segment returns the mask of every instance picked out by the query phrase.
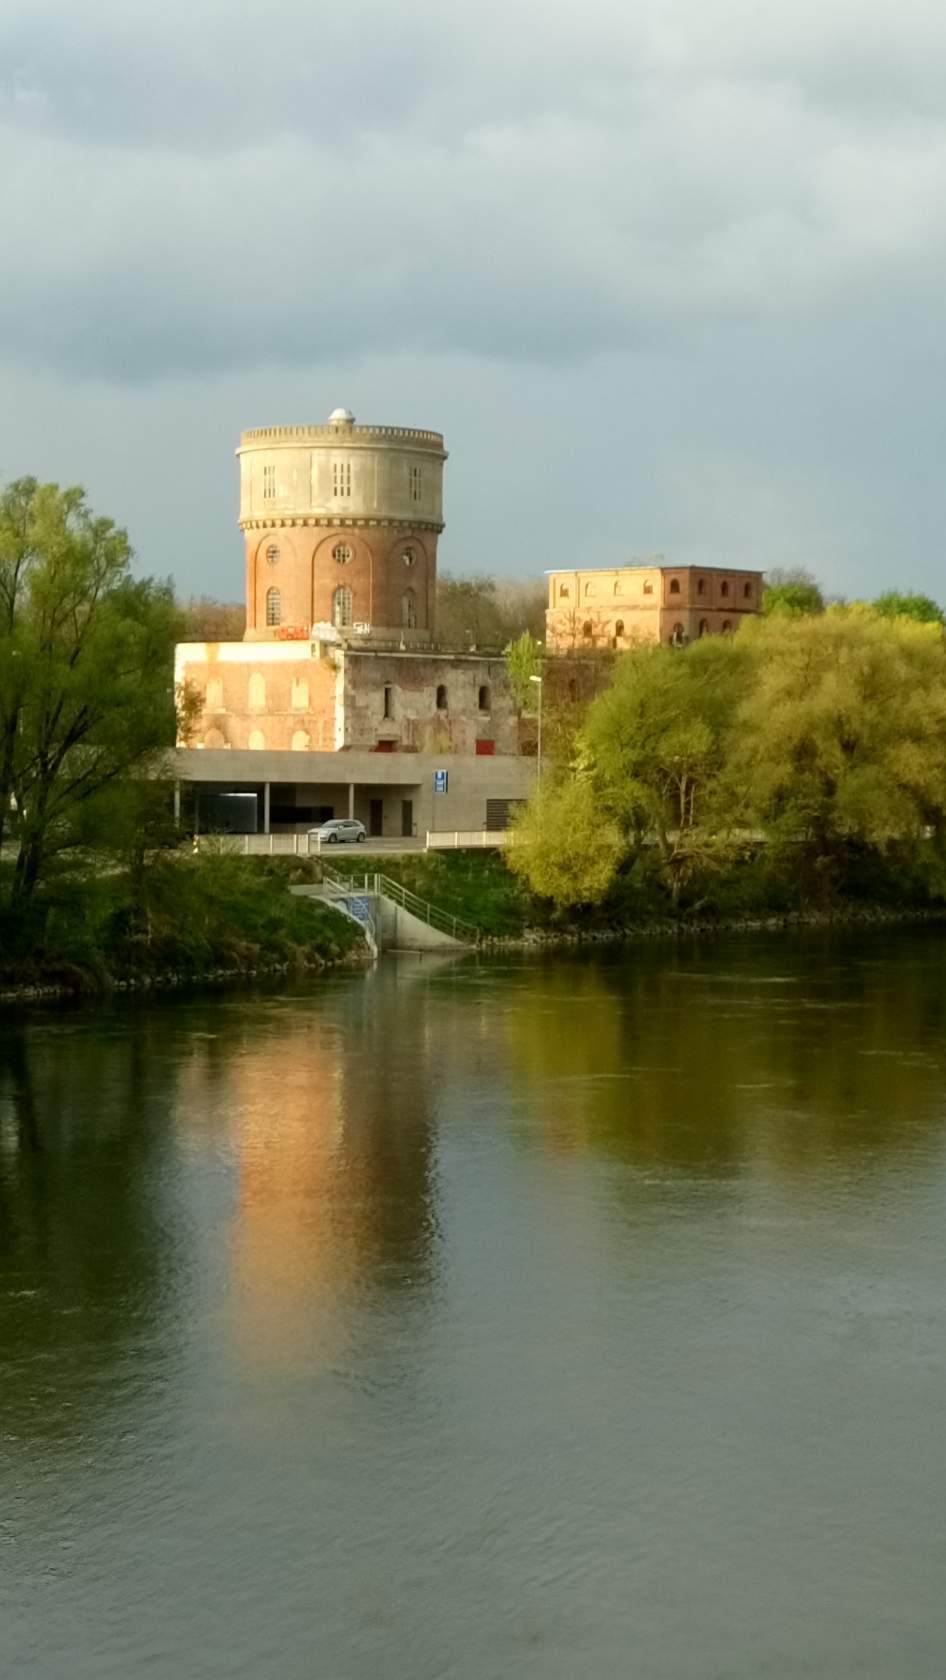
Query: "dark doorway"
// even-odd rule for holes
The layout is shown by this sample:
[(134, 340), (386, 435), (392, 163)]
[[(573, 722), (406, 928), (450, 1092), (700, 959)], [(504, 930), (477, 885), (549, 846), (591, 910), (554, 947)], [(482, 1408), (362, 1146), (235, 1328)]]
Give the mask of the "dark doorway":
[(369, 808), (369, 834), (374, 837), (380, 837), (383, 833), (383, 800), (379, 798), (371, 798)]
[(401, 804), (402, 822), (401, 833), (402, 837), (411, 837), (413, 833), (413, 802), (410, 800), (402, 800)]

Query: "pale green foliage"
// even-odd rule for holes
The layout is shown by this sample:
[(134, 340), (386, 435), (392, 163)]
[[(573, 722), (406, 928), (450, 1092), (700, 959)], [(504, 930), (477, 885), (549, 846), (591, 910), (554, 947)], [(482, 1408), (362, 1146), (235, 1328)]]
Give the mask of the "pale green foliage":
[(740, 709), (728, 774), (732, 788), (740, 791), (750, 817), (772, 833), (811, 840), (823, 851), (843, 839), (876, 845), (941, 826), (946, 799), (946, 659), (940, 627), (903, 618), (883, 619), (863, 610), (834, 608), (819, 618), (751, 624), (744, 630), (744, 644), (751, 658), (752, 683)]
[(942, 626), (944, 622), (943, 609), (930, 597), (920, 593), (889, 590), (878, 596), (873, 603), (873, 610), (882, 617), (906, 617), (922, 623), (933, 623)]
[(572, 777), (557, 784), (543, 784), (516, 821), (507, 860), (510, 869), (526, 881), (532, 891), (563, 906), (598, 904), (608, 890), (624, 849), (617, 826), (603, 815), (589, 779)]
[(538, 705), (538, 687), (531, 679), (542, 675), (542, 647), (527, 629), (506, 649), (506, 668), (510, 689), (521, 711), (535, 711)]
[[(907, 843), (934, 873), (946, 843), (946, 649), (940, 625), (901, 617), (884, 618), (862, 605), (795, 617), (779, 615), (746, 623), (737, 637), (706, 638), (685, 651), (656, 647), (635, 650), (619, 660), (611, 687), (592, 704), (578, 736), (573, 779), (544, 792), (523, 823), (515, 867), (539, 890), (568, 903), (600, 898), (606, 867), (615, 873), (642, 858), (651, 879), (656, 871), (671, 900), (763, 839), (798, 872), (814, 867), (813, 881), (839, 883), (848, 860), (870, 849), (877, 855)], [(620, 844), (590, 852), (596, 824), (612, 825)], [(531, 860), (553, 843), (554, 870), (544, 858), (533, 874)], [(573, 799), (582, 821), (564, 814)], [(584, 890), (584, 869), (591, 870), (592, 887)]]
[(0, 839), (13, 838), (17, 848), (12, 900), (28, 898), (52, 853), (89, 839), (95, 802), (133, 772), (144, 772), (174, 740), (173, 650), (179, 621), (169, 587), (131, 579), (128, 537), (109, 520), (92, 515), (80, 489), (64, 489), (23, 478), (0, 495)]
[(801, 567), (784, 569), (776, 568), (766, 574), (763, 596), (762, 611), (765, 616), (794, 617), (816, 615), (824, 612), (825, 602), (821, 588), (811, 573)]

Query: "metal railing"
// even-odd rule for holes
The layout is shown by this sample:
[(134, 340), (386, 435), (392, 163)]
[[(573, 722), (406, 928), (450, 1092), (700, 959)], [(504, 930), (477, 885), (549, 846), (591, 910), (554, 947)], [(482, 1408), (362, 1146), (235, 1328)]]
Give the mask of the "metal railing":
[(453, 849), (502, 848), (510, 844), (510, 830), (477, 830), (475, 831), (426, 831), (426, 850)]
[(428, 925), (465, 944), (477, 944), (482, 936), (478, 928), (421, 898), (386, 875), (375, 873), (374, 878), (376, 891)]
[(366, 874), (362, 877), (344, 876), (331, 869), (323, 861), (321, 871), (323, 884), (328, 888), (332, 897), (344, 897), (349, 901), (372, 894), (385, 897), (425, 924), (465, 944), (478, 944), (482, 936), (481, 931), (472, 924), (444, 910), (415, 894), (390, 877), (379, 873)]

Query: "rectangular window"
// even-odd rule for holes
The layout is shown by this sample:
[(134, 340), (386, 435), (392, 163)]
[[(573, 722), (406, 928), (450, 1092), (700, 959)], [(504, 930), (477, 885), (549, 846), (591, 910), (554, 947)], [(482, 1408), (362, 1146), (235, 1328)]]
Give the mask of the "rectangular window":
[(263, 466), (263, 500), (273, 500), (276, 496), (276, 469), (275, 465)]
[(393, 690), (391, 685), (385, 685), (383, 692), (383, 718), (388, 719), (393, 718)]
[(410, 497), (412, 501), (417, 502), (421, 500), (421, 468), (418, 466), (411, 466), (410, 471)]
[(349, 498), (351, 494), (351, 464), (347, 462), (334, 462), (333, 467), (333, 493), (336, 498)]

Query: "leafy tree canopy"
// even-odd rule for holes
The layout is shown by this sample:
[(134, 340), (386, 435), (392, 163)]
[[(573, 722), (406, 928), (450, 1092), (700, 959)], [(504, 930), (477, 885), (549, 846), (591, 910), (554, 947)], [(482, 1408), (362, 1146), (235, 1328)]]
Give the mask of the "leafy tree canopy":
[(889, 590), (876, 597), (873, 603), (873, 610), (882, 617), (891, 618), (908, 618), (921, 623), (933, 623), (941, 625), (945, 622), (942, 608), (930, 597), (920, 593)]
[(826, 607), (822, 590), (812, 574), (804, 568), (775, 568), (766, 574), (763, 596), (762, 611), (765, 616), (798, 617), (822, 613)]
[(519, 707), (524, 711), (535, 711), (538, 704), (538, 686), (532, 678), (541, 677), (543, 666), (542, 646), (527, 629), (508, 648), (506, 654), (506, 667), (510, 688)]
[(30, 897), (51, 857), (72, 846), (89, 842), (96, 804), (118, 786), (152, 769), (175, 739), (176, 709), (172, 678), (174, 645), (180, 626), (170, 586), (131, 577), (128, 536), (108, 519), (93, 515), (80, 488), (63, 489), (28, 478), (12, 483), (0, 496), (0, 844), (10, 838), (17, 849), (10, 899), (14, 905)]
[(730, 781), (753, 818), (774, 835), (810, 842), (823, 857), (846, 839), (874, 845), (941, 826), (946, 800), (946, 658), (938, 627), (899, 617), (886, 620), (864, 610), (836, 608), (819, 618), (785, 623), (763, 622), (745, 626), (745, 644), (751, 659), (752, 682), (739, 710), (729, 771)]
[[(611, 687), (592, 703), (577, 738), (571, 774), (542, 792), (540, 805), (523, 820), (515, 867), (537, 891), (581, 903), (583, 846), (589, 847), (589, 903), (601, 895), (602, 873), (643, 865), (658, 874), (672, 902), (697, 878), (704, 880), (742, 850), (765, 842), (769, 859), (782, 854), (799, 880), (837, 886), (854, 854), (892, 855), (900, 847), (941, 874), (946, 855), (946, 648), (940, 627), (855, 606), (812, 615), (776, 615), (747, 622), (736, 638), (705, 638), (684, 651), (656, 646), (632, 650), (617, 662)], [(618, 845), (592, 846), (595, 817)], [(556, 805), (580, 785), (583, 791), (576, 812)]]
[(544, 783), (516, 820), (507, 860), (510, 869), (527, 881), (533, 891), (563, 906), (588, 905), (601, 901), (610, 885), (622, 853), (622, 841), (616, 825), (603, 814), (590, 778), (568, 778), (556, 784)]

